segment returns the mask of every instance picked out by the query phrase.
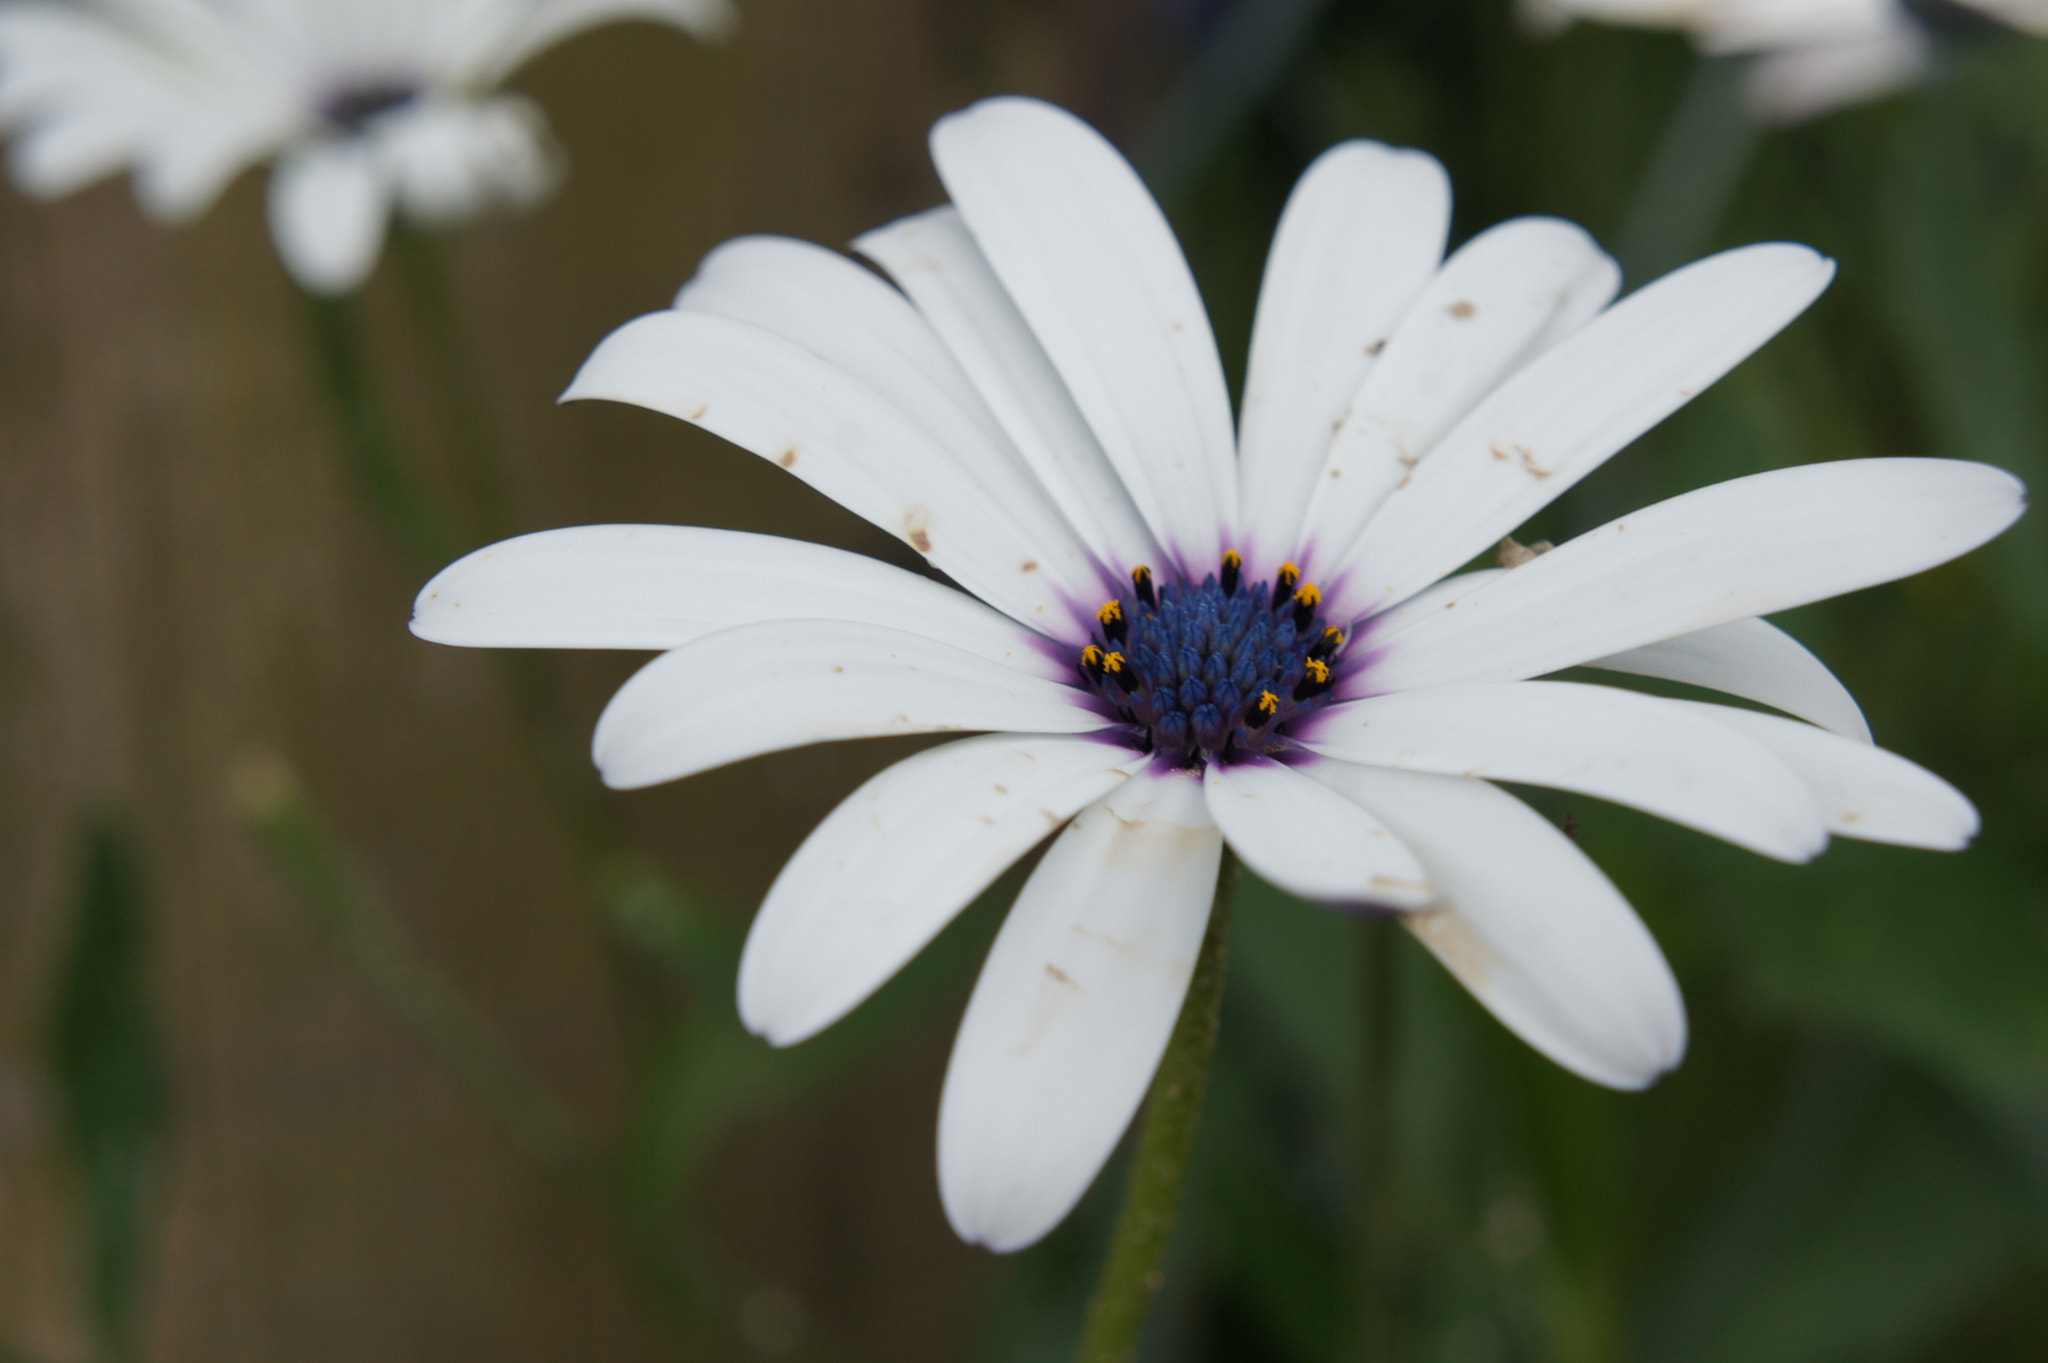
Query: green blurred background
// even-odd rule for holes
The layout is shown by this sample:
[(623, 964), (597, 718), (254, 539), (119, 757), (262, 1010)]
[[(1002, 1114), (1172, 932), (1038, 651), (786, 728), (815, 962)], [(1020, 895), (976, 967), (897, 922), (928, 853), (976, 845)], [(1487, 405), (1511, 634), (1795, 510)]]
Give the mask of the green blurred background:
[[(754, 457), (649, 412), (552, 401), (599, 337), (666, 298), (718, 240), (764, 230), (833, 243), (940, 198), (922, 138), (937, 114), (999, 90), (1044, 94), (1092, 118), (1139, 159), (1183, 235), (1237, 375), (1267, 239), (1293, 177), (1330, 142), (1368, 135), (1442, 157), (1459, 194), (1455, 238), (1524, 212), (1574, 218), (1619, 252), (1633, 285), (1714, 246), (1789, 237), (1838, 258), (1839, 281), (1804, 320), (1530, 527), (1554, 540), (1700, 483), (1814, 459), (1911, 453), (1988, 460), (2042, 486), (2048, 397), (2048, 44), (1976, 43), (1919, 92), (1782, 133), (1753, 133), (1735, 112), (1733, 67), (1698, 61), (1680, 39), (1587, 27), (1532, 43), (1497, 0), (743, 0), (743, 30), (718, 49), (640, 25), (585, 36), (523, 72), (573, 158), (567, 190), (534, 216), (399, 243), (349, 308), (309, 309), (270, 254), (256, 175), (190, 230), (152, 228), (116, 183), (46, 207), (0, 190), (0, 1080), (0, 1360), (1058, 1359), (1069, 1355), (1123, 1177), (1119, 1163), (1048, 1242), (1005, 1260), (957, 1244), (941, 1217), (932, 1164), (937, 1091), (953, 1027), (1014, 875), (852, 1021), (780, 1054), (739, 1031), (730, 996), (737, 941), (778, 864), (839, 797), (915, 744), (865, 743), (775, 755), (648, 793), (603, 793), (580, 750), (631, 656), (498, 656), (421, 645), (403, 627), (428, 564), (359, 493), (350, 458), (392, 452), (456, 551), (517, 531), (604, 520), (703, 523), (815, 538), (905, 561), (899, 546)], [(1565, 1075), (1506, 1035), (1401, 934), (1304, 907), (1246, 879), (1211, 1103), (1149, 1358), (1812, 1363), (2048, 1359), (2048, 541), (2039, 514), (1968, 561), (1788, 619), (1862, 698), (1880, 741), (1958, 783), (1985, 814), (1977, 846), (1955, 857), (1840, 842), (1811, 867), (1784, 867), (1596, 801), (1539, 795), (1642, 909), (1687, 990), (1693, 1039), (1686, 1065), (1645, 1095), (1613, 1095)]]

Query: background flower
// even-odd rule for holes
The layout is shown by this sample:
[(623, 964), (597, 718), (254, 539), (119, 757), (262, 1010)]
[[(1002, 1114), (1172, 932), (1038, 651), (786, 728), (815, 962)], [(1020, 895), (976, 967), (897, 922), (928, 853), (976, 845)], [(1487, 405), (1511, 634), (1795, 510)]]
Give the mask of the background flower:
[(528, 206), (552, 188), (560, 171), (543, 116), (531, 100), (493, 91), (511, 72), (551, 44), (592, 26), (624, 19), (657, 19), (711, 37), (733, 19), (728, 0), (121, 0), (11, 0), (0, 8), (0, 124), (14, 133), (14, 177), (31, 194), (53, 198), (128, 166), (142, 207), (160, 222), (179, 223), (203, 213), (230, 179), (249, 164), (275, 158), (269, 213), (279, 251), (300, 284), (323, 293), (357, 288), (375, 262), (391, 211), (437, 227), (489, 208)]
[(1536, 27), (1551, 27), (1574, 19), (1685, 30), (1708, 53), (1756, 54), (1745, 89), (1752, 112), (1770, 122), (1794, 122), (1847, 105), (1883, 97), (1916, 83), (1931, 71), (1939, 38), (1948, 30), (2008, 30), (2038, 37), (2048, 35), (2048, 6), (2033, 0), (1713, 0), (1524, 0), (1524, 13)]

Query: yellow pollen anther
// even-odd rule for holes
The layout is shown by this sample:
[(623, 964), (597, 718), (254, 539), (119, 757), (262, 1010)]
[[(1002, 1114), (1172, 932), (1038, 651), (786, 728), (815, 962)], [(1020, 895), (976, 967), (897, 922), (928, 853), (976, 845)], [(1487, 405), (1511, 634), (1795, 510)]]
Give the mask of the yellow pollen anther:
[(1277, 696), (1270, 690), (1261, 691), (1255, 706), (1258, 712), (1265, 715), (1271, 715), (1277, 713), (1279, 702)]
[(1319, 642), (1333, 651), (1342, 645), (1344, 641), (1344, 634), (1336, 626), (1327, 626)]
[(1330, 679), (1331, 669), (1327, 663), (1319, 659), (1309, 658), (1304, 663), (1306, 675), (1317, 684), (1325, 683)]
[(1298, 602), (1309, 607), (1313, 607), (1319, 604), (1321, 598), (1319, 589), (1314, 583), (1304, 583), (1295, 591), (1295, 597)]
[(1277, 580), (1285, 584), (1291, 589), (1294, 583), (1300, 579), (1300, 571), (1297, 565), (1290, 561), (1283, 564), (1278, 571)]
[(1112, 674), (1120, 673), (1123, 669), (1125, 664), (1125, 656), (1119, 652), (1110, 652), (1103, 658), (1103, 666), (1105, 671)]
[(1234, 549), (1226, 550), (1222, 557), (1222, 563), (1224, 567), (1235, 570), (1241, 569), (1243, 561), (1240, 553)]
[(1091, 644), (1084, 648), (1081, 654), (1081, 661), (1084, 666), (1089, 667), (1101, 666), (1104, 660), (1104, 652), (1099, 646)]
[(1098, 611), (1097, 616), (1099, 623), (1107, 626), (1121, 619), (1123, 614), (1119, 600), (1112, 599), (1104, 603)]

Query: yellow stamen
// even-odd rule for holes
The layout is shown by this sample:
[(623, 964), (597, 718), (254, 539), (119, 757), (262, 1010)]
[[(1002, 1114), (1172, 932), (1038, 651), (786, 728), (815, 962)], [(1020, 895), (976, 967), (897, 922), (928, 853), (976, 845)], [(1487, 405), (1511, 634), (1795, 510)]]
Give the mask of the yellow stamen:
[(1318, 605), (1321, 599), (1319, 588), (1314, 583), (1304, 583), (1295, 591), (1295, 599), (1301, 604), (1312, 608)]
[(1335, 626), (1327, 626), (1319, 641), (1319, 646), (1326, 647), (1331, 653), (1343, 645), (1345, 635)]
[(1098, 611), (1097, 616), (1099, 622), (1106, 627), (1122, 619), (1123, 614), (1119, 600), (1112, 599), (1104, 603)]
[(1105, 656), (1103, 650), (1098, 646), (1091, 644), (1083, 649), (1080, 660), (1084, 667), (1095, 668), (1103, 665)]
[(1310, 658), (1305, 660), (1304, 664), (1306, 675), (1317, 684), (1326, 683), (1330, 678), (1331, 670), (1328, 664), (1319, 659)]
[(1110, 652), (1103, 658), (1103, 666), (1105, 671), (1112, 674), (1120, 673), (1123, 669), (1125, 664), (1125, 656), (1120, 652)]
[(1225, 568), (1235, 571), (1241, 570), (1243, 561), (1241, 554), (1237, 551), (1232, 549), (1225, 551), (1222, 557), (1222, 563)]
[(1254, 708), (1261, 714), (1270, 716), (1276, 713), (1279, 707), (1278, 697), (1270, 690), (1265, 690), (1260, 693)]

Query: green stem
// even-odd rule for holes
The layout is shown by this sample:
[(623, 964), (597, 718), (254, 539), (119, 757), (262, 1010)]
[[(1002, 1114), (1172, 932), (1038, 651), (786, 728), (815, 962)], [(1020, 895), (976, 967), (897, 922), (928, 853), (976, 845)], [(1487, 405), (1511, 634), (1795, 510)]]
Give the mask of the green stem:
[(311, 331), (327, 400), (345, 447), (350, 478), (366, 509), (416, 566), (437, 569), (453, 557), (453, 542), (433, 509), (414, 485), (405, 468), (401, 448), (375, 390), (359, 315), (352, 300), (306, 294)]
[(1364, 944), (1364, 1068), (1360, 1133), (1361, 1251), (1359, 1256), (1360, 1356), (1366, 1363), (1390, 1363), (1399, 1356), (1397, 1325), (1389, 1280), (1394, 1268), (1392, 1121), (1394, 1003), (1393, 998), (1394, 921), (1368, 920)]
[(1756, 121), (1742, 105), (1741, 86), (1747, 67), (1747, 58), (1711, 57), (1698, 60), (1668, 121), (1616, 238), (1616, 253), (1632, 286), (1643, 284), (1699, 256), (1712, 243), (1762, 136)]
[(1223, 994), (1231, 897), (1239, 874), (1236, 856), (1225, 847), (1211, 912), (1188, 994), (1151, 1088), (1136, 1158), (1108, 1260), (1093, 1297), (1077, 1359), (1082, 1363), (1121, 1363), (1134, 1355), (1148, 1305), (1163, 1282), (1165, 1255), (1188, 1178), (1192, 1148), (1212, 1062)]
[(420, 230), (400, 223), (393, 232), (391, 254), (438, 393), (443, 398), (456, 458), (456, 472), (474, 524), (468, 525), (484, 543), (504, 537), (510, 530), (511, 495), (471, 346), (467, 342), (439, 240)]

